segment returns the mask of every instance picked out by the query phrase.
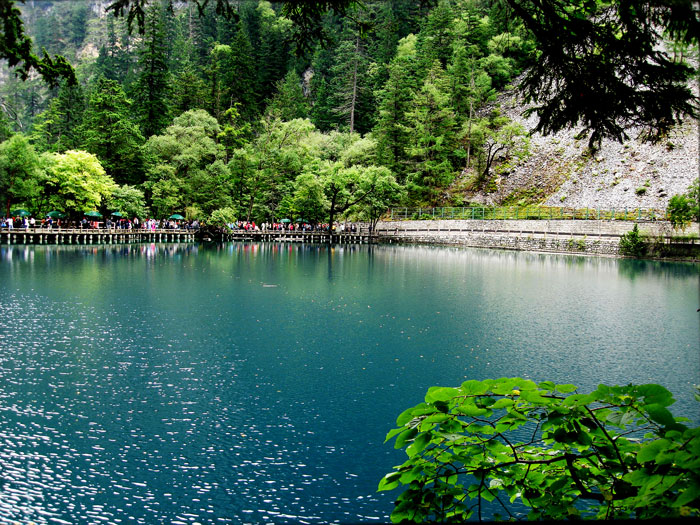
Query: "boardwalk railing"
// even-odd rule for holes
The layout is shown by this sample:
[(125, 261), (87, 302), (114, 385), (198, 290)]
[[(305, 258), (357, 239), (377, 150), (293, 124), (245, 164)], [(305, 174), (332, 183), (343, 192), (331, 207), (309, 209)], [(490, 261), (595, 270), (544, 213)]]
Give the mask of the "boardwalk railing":
[(234, 230), (214, 232), (202, 232), (198, 235), (197, 230), (177, 229), (158, 229), (154, 230), (128, 229), (22, 228), (0, 228), (0, 244), (104, 244), (138, 242), (192, 242), (198, 238), (207, 241), (256, 241), (319, 243), (334, 243), (349, 244), (370, 243), (376, 240), (368, 228), (360, 228), (355, 232), (333, 232), (332, 235), (327, 231), (269, 230), (265, 231), (257, 230)]
[(521, 207), (511, 206), (509, 207), (445, 207), (423, 208), (392, 208), (387, 216), (386, 220), (394, 221), (401, 220), (429, 220), (452, 219), (488, 220), (623, 220), (640, 222), (666, 220), (666, 210), (647, 208), (614, 208), (610, 209), (532, 206)]
[(17, 228), (0, 228), (0, 243), (16, 244), (93, 244), (135, 242), (171, 242), (194, 241), (196, 230), (176, 229), (164, 229), (148, 230), (144, 229), (66, 228), (27, 228), (19, 227)]

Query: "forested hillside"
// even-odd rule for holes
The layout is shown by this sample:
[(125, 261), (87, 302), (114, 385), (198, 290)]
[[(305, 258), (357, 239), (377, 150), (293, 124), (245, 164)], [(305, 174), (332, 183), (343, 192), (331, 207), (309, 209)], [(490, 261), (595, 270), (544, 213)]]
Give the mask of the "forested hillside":
[[(507, 92), (538, 55), (534, 40), (514, 13), (500, 0), (368, 1), (342, 18), (329, 13), (322, 22), (331, 41), (314, 44), (313, 52), (298, 56), (292, 40), (293, 27), (276, 2), (242, 0), (236, 4), (237, 16), (228, 19), (215, 13), (213, 1), (201, 15), (192, 2), (150, 2), (143, 33), (128, 30), (126, 19), (106, 12), (108, 0), (28, 1), (22, 7), (23, 21), (36, 46), (66, 57), (75, 68), (78, 85), (63, 83), (52, 90), (38, 75), (23, 81), (4, 68), (0, 84), (0, 191), (4, 200), (0, 215), (19, 205), (37, 214), (57, 209), (75, 215), (95, 208), (138, 216), (164, 217), (178, 211), (189, 218), (263, 221), (287, 216), (326, 223), (347, 214), (366, 219), (375, 217), (391, 206), (467, 205), (474, 201), (496, 203), (545, 202), (577, 172), (567, 164), (545, 183), (524, 180), (521, 186), (512, 182), (525, 166), (537, 170), (540, 149)], [(680, 190), (698, 174), (681, 173)], [(694, 51), (678, 47), (678, 60), (684, 60)], [(595, 154), (582, 147), (578, 156), (595, 160)]]

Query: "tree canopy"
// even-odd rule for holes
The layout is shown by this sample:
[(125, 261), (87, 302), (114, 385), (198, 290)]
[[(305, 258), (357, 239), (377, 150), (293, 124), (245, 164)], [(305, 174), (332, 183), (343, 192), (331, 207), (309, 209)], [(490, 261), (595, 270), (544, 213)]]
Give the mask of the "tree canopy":
[[(472, 0), (319, 1), (215, 0), (110, 0), (107, 15), (88, 9), (89, 3), (3, 1), (16, 7), (8, 16), (39, 45), (70, 58), (78, 82), (61, 81), (55, 86), (34, 72), (23, 81), (10, 74), (0, 86), (0, 143), (20, 133), (39, 154), (82, 150), (92, 153), (116, 183), (142, 193), (144, 202), (129, 209), (160, 215), (190, 209), (189, 216), (203, 219), (226, 208), (241, 220), (269, 221), (304, 205), (318, 221), (365, 217), (375, 221), (382, 206), (462, 206), (469, 203), (469, 193), (477, 190), (498, 203), (515, 202), (516, 191), (505, 193), (505, 174), (532, 155), (526, 129), (497, 109), (515, 99), (510, 93), (520, 85), (539, 117), (538, 129), (547, 133), (578, 124), (594, 149), (602, 139), (623, 140), (633, 127), (648, 139), (658, 140), (683, 118), (697, 113), (697, 101), (689, 87), (696, 65), (698, 7), (688, 2), (665, 1), (642, 5), (633, 0), (596, 1)], [(42, 206), (25, 191), (13, 200), (29, 208)], [(295, 54), (296, 39), (304, 36), (305, 53)], [(533, 193), (532, 203), (547, 196)]]
[[(632, 125), (645, 127), (651, 140), (662, 138), (684, 115), (698, 115), (698, 101), (687, 82), (697, 74), (697, 67), (674, 59), (659, 41), (665, 36), (684, 45), (697, 45), (700, 32), (700, 8), (690, 0), (664, 0), (653, 2), (636, 0), (503, 0), (537, 42), (538, 57), (528, 70), (522, 85), (523, 92), (536, 104), (532, 110), (539, 115), (538, 130), (547, 133), (582, 123), (593, 147), (605, 137), (621, 140), (626, 137), (625, 128)], [(26, 35), (16, 0), (0, 0), (0, 15), (3, 25), (0, 53), (24, 80), (34, 69), (52, 86), (64, 77), (75, 83), (75, 74), (63, 56), (50, 57), (44, 50), (42, 59), (33, 52), (31, 39)], [(359, 35), (371, 30), (371, 24), (359, 18), (358, 13), (366, 9), (365, 3), (357, 0), (284, 0), (282, 4), (283, 13), (294, 25), (293, 38), (300, 54), (309, 53), (315, 40), (328, 44), (331, 40), (322, 22), (328, 11), (357, 20)], [(141, 32), (146, 32), (146, 13), (153, 0), (113, 0), (106, 9), (116, 15), (126, 17), (130, 28), (135, 23)], [(203, 17), (210, 2), (215, 5), (216, 14), (227, 19), (238, 19), (240, 15), (236, 5), (229, 0), (188, 0), (196, 5), (199, 15)], [(444, 62), (450, 45), (435, 44), (448, 33), (436, 28), (429, 48)], [(435, 15), (428, 23), (437, 28), (440, 23)], [(422, 0), (420, 4), (435, 5), (434, 1)]]

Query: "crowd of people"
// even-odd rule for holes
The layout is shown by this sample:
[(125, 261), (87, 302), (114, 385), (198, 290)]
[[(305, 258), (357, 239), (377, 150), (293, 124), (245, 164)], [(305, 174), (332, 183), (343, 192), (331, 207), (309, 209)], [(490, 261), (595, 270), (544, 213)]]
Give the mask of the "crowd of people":
[[(109, 217), (103, 220), (95, 220), (94, 218), (85, 216), (80, 221), (48, 217), (38, 220), (33, 217), (11, 217), (0, 217), (0, 227), (4, 229), (42, 229), (65, 228), (94, 229), (129, 230), (152, 231), (166, 229), (180, 229), (195, 230), (200, 228), (200, 222), (196, 220), (155, 219), (151, 218), (140, 220), (137, 216), (132, 219)], [(236, 221), (226, 225), (230, 230), (261, 231), (276, 231), (329, 232), (329, 223), (315, 224), (304, 222), (281, 221), (277, 222), (265, 222), (258, 224), (254, 221)], [(332, 232), (357, 232), (357, 226), (353, 223), (336, 223), (332, 227)]]
[(132, 219), (124, 218), (108, 218), (103, 221), (97, 221), (84, 216), (80, 221), (47, 217), (38, 220), (34, 217), (14, 217), (10, 216), (0, 218), (0, 227), (4, 229), (42, 229), (65, 228), (96, 229), (141, 230), (178, 229), (185, 229), (190, 230), (200, 228), (200, 223), (196, 220), (184, 220), (164, 219), (158, 220), (151, 218), (142, 221), (136, 217)]
[[(228, 228), (232, 230), (259, 231), (302, 231), (306, 232), (317, 231), (325, 232), (329, 231), (329, 223), (317, 224), (313, 224), (305, 222), (299, 222), (295, 223), (289, 222), (264, 222), (259, 225), (252, 221), (239, 221), (227, 224)], [(353, 223), (348, 224), (342, 223), (335, 223), (333, 226), (333, 232), (356, 232), (358, 227)]]

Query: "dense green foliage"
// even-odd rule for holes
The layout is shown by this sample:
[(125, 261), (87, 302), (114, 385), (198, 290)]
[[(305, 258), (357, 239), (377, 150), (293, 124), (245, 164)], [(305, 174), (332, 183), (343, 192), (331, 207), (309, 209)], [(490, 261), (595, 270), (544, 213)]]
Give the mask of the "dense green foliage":
[[(383, 206), (399, 203), (408, 206), (463, 205), (461, 194), (449, 191), (455, 179), (471, 181), (467, 186), (493, 188), (512, 163), (529, 155), (527, 135), (489, 104), (523, 72), (534, 66), (550, 88), (536, 87), (531, 73), (526, 84), (533, 100), (540, 102), (540, 128), (549, 132), (582, 120), (593, 138), (620, 135), (621, 124), (644, 122), (660, 133), (693, 108), (683, 83), (692, 70), (685, 58), (694, 41), (695, 18), (683, 23), (683, 7), (670, 6), (666, 15), (650, 8), (624, 12), (619, 2), (552, 3), (551, 13), (539, 2), (519, 0), (408, 0), (355, 2), (347, 0), (268, 2), (264, 0), (225, 1), (114, 0), (106, 15), (92, 10), (89, 0), (69, 2), (37, 1), (22, 7), (21, 17), (14, 1), (1, 0), (14, 10), (3, 19), (17, 30), (7, 38), (32, 36), (34, 44), (73, 62), (76, 82), (53, 76), (49, 85), (31, 76), (22, 83), (10, 75), (0, 87), (0, 142), (15, 134), (26, 137), (38, 154), (84, 150), (96, 156), (111, 180), (143, 192), (142, 214), (164, 216), (177, 212), (205, 220), (217, 209), (231, 209), (239, 220), (267, 221), (286, 216), (308, 215), (321, 223), (350, 216), (375, 221)], [(546, 27), (563, 24), (556, 41), (567, 49), (576, 48), (575, 23), (586, 29), (584, 41), (590, 44), (598, 21), (605, 36), (649, 18), (666, 30), (674, 60), (654, 48), (652, 64), (659, 66), (636, 77), (631, 69), (623, 76), (633, 82), (659, 80), (647, 89), (654, 97), (612, 97), (633, 100), (635, 116), (620, 117), (629, 107), (608, 108), (610, 121), (591, 114), (584, 97), (578, 105), (540, 67), (550, 63), (561, 77), (582, 71), (562, 57), (549, 58), (554, 49), (532, 21), (539, 18)], [(1, 198), (43, 214), (45, 201), (0, 184)], [(617, 59), (598, 73), (606, 77), (635, 46), (621, 38), (608, 52)], [(634, 35), (641, 42), (664, 38), (644, 24)], [(660, 109), (674, 86), (671, 114), (664, 116)], [(586, 67), (593, 75), (592, 56), (585, 56)], [(644, 46), (633, 53), (650, 53)]]
[(670, 199), (668, 207), (668, 213), (669, 219), (674, 228), (683, 230), (693, 221), (700, 222), (700, 179), (696, 179), (685, 194), (675, 195)]
[(639, 231), (637, 223), (635, 223), (632, 230), (622, 235), (619, 242), (619, 250), (621, 255), (636, 257), (638, 258), (643, 256), (646, 251), (647, 245)]
[(692, 428), (686, 425), (687, 419), (673, 417), (668, 408), (674, 401), (670, 392), (658, 385), (600, 386), (590, 394), (582, 394), (571, 384), (538, 383), (522, 378), (504, 378), (499, 380), (467, 381), (457, 388), (435, 387), (428, 389), (424, 402), (401, 413), (397, 419), (397, 427), (388, 433), (387, 440), (395, 439), (395, 448), (405, 448), (408, 459), (380, 481), (379, 490), (391, 490), (403, 485), (405, 490), (398, 498), (391, 518), (393, 522), (412, 521), (460, 522), (471, 518), (486, 519), (523, 517), (523, 504), (529, 519), (649, 519), (700, 515), (700, 427)]

